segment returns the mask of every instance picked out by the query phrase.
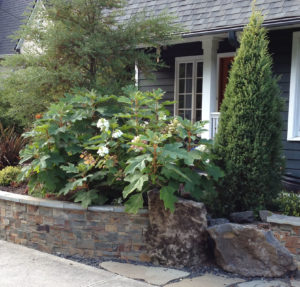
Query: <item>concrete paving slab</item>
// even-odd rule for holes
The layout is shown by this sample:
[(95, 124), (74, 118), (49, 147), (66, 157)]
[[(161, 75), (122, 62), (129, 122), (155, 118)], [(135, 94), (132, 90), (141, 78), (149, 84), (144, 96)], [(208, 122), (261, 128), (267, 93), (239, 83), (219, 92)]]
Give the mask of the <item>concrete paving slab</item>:
[(18, 245), (13, 244), (0, 240), (0, 286), (3, 287), (149, 287), (153, 285), (142, 282), (136, 281), (99, 269), (44, 253)]
[(291, 286), (294, 287), (300, 287), (300, 280), (291, 280)]
[(178, 270), (166, 268), (158, 267), (152, 267), (136, 265), (130, 264), (108, 261), (100, 264), (101, 267), (107, 270), (130, 278), (137, 279), (141, 279), (148, 283), (161, 286), (164, 285), (173, 280), (189, 276), (189, 273)]
[(245, 281), (243, 279), (235, 278), (231, 278), (209, 274), (205, 274), (205, 275), (198, 277), (197, 277), (190, 279), (183, 279), (182, 281), (166, 285), (165, 287), (196, 287), (194, 286), (201, 287), (223, 287), (234, 284)]
[(272, 281), (264, 280), (255, 280), (251, 281), (238, 284), (237, 285), (236, 287), (290, 287), (290, 284), (282, 281), (280, 280), (270, 280)]

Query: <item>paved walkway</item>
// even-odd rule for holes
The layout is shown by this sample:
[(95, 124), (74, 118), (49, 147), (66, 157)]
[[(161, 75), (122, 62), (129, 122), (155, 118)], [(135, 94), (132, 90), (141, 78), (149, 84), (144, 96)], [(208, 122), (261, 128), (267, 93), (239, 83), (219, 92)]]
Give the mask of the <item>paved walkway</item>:
[[(177, 287), (223, 287), (227, 286), (246, 287), (300, 287), (299, 277), (295, 278), (289, 282), (283, 280), (271, 281), (262, 279), (241, 283), (245, 280), (238, 278), (229, 278), (219, 275), (207, 274), (194, 278), (184, 278), (190, 274), (181, 271), (167, 268), (158, 268), (112, 262), (105, 262), (100, 265), (109, 271), (99, 269), (44, 253), (0, 240), (0, 287), (149, 287), (154, 286)], [(142, 279), (148, 283), (134, 280), (132, 279)], [(178, 282), (172, 283), (174, 279), (179, 279)]]
[(147, 287), (154, 286), (148, 284), (130, 279), (102, 270), (57, 257), (21, 246), (9, 243), (4, 241), (0, 241), (0, 286), (3, 287)]

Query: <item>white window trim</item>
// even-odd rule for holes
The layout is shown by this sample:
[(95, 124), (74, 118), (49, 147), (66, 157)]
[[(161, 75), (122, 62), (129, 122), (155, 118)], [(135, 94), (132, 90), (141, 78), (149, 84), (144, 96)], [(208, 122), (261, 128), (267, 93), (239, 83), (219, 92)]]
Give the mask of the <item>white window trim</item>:
[(300, 32), (293, 32), (292, 55), (291, 69), (290, 84), (289, 107), (288, 115), (288, 119), (287, 138), (288, 141), (300, 141)]
[(216, 101), (217, 105), (216, 106), (218, 110), (219, 97), (220, 91), (220, 59), (225, 58), (231, 57), (235, 57), (236, 56), (236, 52), (226, 52), (224, 53), (218, 53), (217, 56), (217, 90)]
[(134, 66), (135, 70), (135, 85), (138, 89), (139, 87), (139, 70), (137, 61), (135, 61), (135, 68)]
[[(193, 83), (195, 83), (195, 74), (196, 76), (195, 69), (197, 68), (195, 64), (197, 62), (203, 62), (203, 57), (202, 55), (198, 55), (196, 56), (176, 57), (175, 60), (175, 72), (174, 91), (174, 101), (175, 99), (174, 108), (174, 113), (173, 111), (174, 116), (178, 116), (178, 103), (179, 101), (178, 96), (179, 92), (178, 94), (179, 70), (179, 65), (182, 63), (193, 63)], [(194, 95), (192, 98), (192, 113), (191, 118), (192, 116), (192, 121), (195, 121), (195, 102), (196, 100)], [(195, 85), (193, 85), (192, 88), (192, 95), (196, 94), (195, 93), (194, 88), (195, 90)]]

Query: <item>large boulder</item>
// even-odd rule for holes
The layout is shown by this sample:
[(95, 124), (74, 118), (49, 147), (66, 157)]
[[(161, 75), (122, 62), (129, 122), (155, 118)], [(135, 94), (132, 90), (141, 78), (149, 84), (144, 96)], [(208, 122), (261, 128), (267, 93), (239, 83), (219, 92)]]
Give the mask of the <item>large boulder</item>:
[(146, 240), (148, 244), (150, 255), (153, 261), (163, 265), (178, 267), (189, 266), (195, 266), (207, 261), (207, 243), (208, 235), (206, 230), (207, 228), (206, 209), (203, 203), (198, 203), (193, 201), (180, 199), (175, 205), (175, 211), (172, 213), (164, 207), (163, 201), (160, 200), (158, 191), (150, 191), (148, 195), (149, 214), (150, 226), (146, 234)]
[(255, 226), (228, 223), (226, 224), (218, 225), (208, 228), (208, 231), (215, 244), (215, 248), (214, 251), (217, 264), (226, 271), (235, 273), (249, 277), (255, 277), (259, 276), (266, 277), (280, 277), (286, 274), (287, 272), (296, 270), (296, 266), (293, 260), (293, 257), (287, 249), (283, 247), (270, 231), (265, 231), (257, 229)]

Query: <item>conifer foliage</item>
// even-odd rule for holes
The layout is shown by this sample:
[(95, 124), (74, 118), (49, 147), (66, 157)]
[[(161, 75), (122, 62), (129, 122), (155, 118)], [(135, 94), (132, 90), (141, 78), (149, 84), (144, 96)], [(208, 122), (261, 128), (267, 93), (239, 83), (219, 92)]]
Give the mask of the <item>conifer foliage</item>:
[(281, 116), (280, 112), (282, 105), (277, 79), (272, 74), (272, 59), (267, 47), (269, 43), (266, 30), (262, 27), (263, 17), (259, 11), (253, 11), (249, 24), (245, 28), (241, 40), (241, 44), (233, 64), (221, 109), (221, 115), (218, 133), (216, 137), (214, 151), (215, 161), (225, 172), (225, 176), (218, 186), (219, 199), (224, 213), (267, 207), (277, 195), (281, 187), (280, 183), (282, 171), (281, 142)]
[[(104, 94), (118, 94), (125, 85), (132, 84), (134, 80), (134, 65), (138, 62), (139, 69), (145, 72), (155, 70), (158, 65), (156, 61), (157, 55), (151, 52), (159, 47), (167, 44), (173, 37), (179, 26), (171, 24), (173, 19), (167, 15), (161, 14), (156, 16), (146, 15), (142, 12), (129, 19), (125, 19), (126, 2), (121, 0), (49, 0), (45, 1), (37, 1), (36, 7), (29, 19), (15, 35), (15, 39), (23, 39), (22, 53), (6, 58), (2, 64), (12, 69), (12, 73), (5, 74), (5, 80), (0, 87), (1, 94), (0, 107), (7, 107), (6, 116), (25, 125), (33, 119), (35, 114), (44, 111), (50, 103), (68, 93), (74, 88), (94, 89)], [(146, 49), (136, 49), (141, 46), (150, 48)], [(22, 105), (19, 104), (22, 98)]]

